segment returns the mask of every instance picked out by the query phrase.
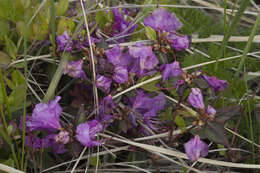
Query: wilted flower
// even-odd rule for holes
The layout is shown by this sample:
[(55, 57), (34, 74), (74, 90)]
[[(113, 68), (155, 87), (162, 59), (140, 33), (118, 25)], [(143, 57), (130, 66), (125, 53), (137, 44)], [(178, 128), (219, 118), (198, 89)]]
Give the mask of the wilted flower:
[[(156, 127), (152, 124), (157, 124), (156, 118), (158, 111), (163, 110), (166, 102), (165, 97), (163, 93), (160, 93), (156, 96), (152, 98), (150, 97), (141, 90), (139, 90), (135, 98), (131, 100), (132, 106), (133, 109), (139, 113), (143, 115), (143, 120), (145, 124), (149, 127), (154, 130), (156, 130)], [(133, 125), (137, 126), (136, 125), (134, 114), (130, 114), (130, 119), (133, 124)]]
[(99, 110), (99, 114), (103, 115), (107, 115), (107, 114), (109, 115), (113, 113), (113, 111), (116, 107), (116, 105), (114, 101), (113, 100), (111, 95), (109, 95), (105, 97), (101, 100), (99, 107), (100, 106)]
[(204, 109), (203, 97), (201, 92), (199, 88), (191, 88), (191, 91), (188, 97), (188, 102), (194, 107), (198, 109)]
[[(129, 34), (133, 32), (136, 27), (137, 29), (137, 24), (134, 24), (133, 26), (132, 23), (131, 22), (127, 22), (124, 18), (123, 16), (118, 9), (114, 9), (112, 10), (114, 17), (114, 22), (112, 26), (113, 36), (115, 36), (119, 35), (123, 32), (125, 32), (124, 34)], [(126, 39), (123, 38), (119, 38), (118, 40), (117, 38), (117, 41), (122, 42)], [(132, 25), (132, 26), (129, 28), (128, 28), (130, 25)], [(127, 28), (129, 29), (127, 31), (125, 31)]]
[(72, 41), (70, 37), (69, 36), (67, 31), (64, 31), (62, 35), (61, 35), (56, 38), (58, 46), (58, 50), (61, 51), (62, 51), (66, 48), (65, 52), (66, 51), (71, 51), (72, 49)]
[(95, 140), (96, 135), (103, 130), (103, 127), (101, 123), (96, 120), (94, 120), (78, 125), (76, 130), (77, 136), (76, 136), (78, 141), (83, 145), (87, 147), (100, 146), (101, 144), (101, 142)]
[(185, 151), (189, 159), (193, 162), (197, 160), (201, 157), (204, 157), (208, 155), (208, 146), (205, 142), (201, 141), (199, 136), (197, 134), (195, 137), (191, 139), (186, 143), (184, 145)]
[(105, 91), (104, 92), (108, 93), (110, 92), (110, 88), (112, 81), (110, 78), (100, 75), (97, 75), (96, 82), (96, 86), (101, 89)]
[(184, 50), (188, 48), (189, 48), (190, 43), (190, 39), (189, 36), (183, 35), (185, 36), (180, 36), (175, 34), (171, 34), (168, 36), (169, 42), (170, 40), (171, 46), (175, 49), (173, 50), (179, 51)]
[(69, 133), (68, 132), (64, 130), (65, 131), (60, 131), (59, 133), (54, 136), (55, 142), (59, 144), (67, 144), (69, 142), (70, 138), (69, 137)]
[(156, 31), (162, 31), (173, 32), (177, 30), (182, 27), (182, 24), (174, 14), (169, 13), (166, 9), (162, 8), (158, 8), (149, 16), (144, 19), (144, 25), (148, 26), (152, 28)]
[(84, 80), (85, 78), (86, 80), (86, 75), (84, 71), (82, 70), (83, 60), (81, 59), (82, 60), (74, 61), (70, 61), (67, 65), (64, 71), (64, 74), (68, 74), (70, 76), (74, 78), (80, 78)]
[(214, 76), (210, 77), (211, 76), (202, 75), (203, 77), (211, 87), (213, 91), (213, 92), (225, 90), (224, 89), (228, 86), (228, 82), (224, 80), (221, 80)]
[[(55, 138), (56, 138), (57, 134), (50, 134), (46, 136), (42, 139), (42, 146), (43, 148), (47, 148), (51, 147), (55, 153), (60, 154), (62, 154), (66, 152), (68, 150), (65, 147), (65, 145), (61, 143), (58, 143)], [(63, 142), (67, 142), (65, 139)], [(65, 133), (65, 135), (64, 138), (66, 135)]]
[(128, 72), (126, 68), (119, 66), (118, 66), (114, 68), (113, 79), (114, 81), (120, 84), (122, 84), (128, 81)]
[(48, 103), (40, 103), (36, 105), (30, 118), (29, 116), (26, 122), (26, 126), (30, 131), (37, 130), (55, 131), (61, 128), (61, 126), (59, 122), (59, 118), (61, 114), (62, 110), (62, 109), (58, 103), (58, 102), (61, 98), (60, 96), (56, 96), (55, 100), (53, 100)]
[(153, 70), (159, 62), (157, 58), (153, 52), (151, 46), (144, 46), (132, 47), (133, 46), (129, 47), (129, 52), (132, 57), (135, 58), (135, 61), (133, 66), (131, 70), (131, 72), (135, 73), (139, 76), (143, 76), (148, 70)]
[(165, 82), (167, 78), (168, 79), (169, 77), (173, 77), (180, 76), (182, 73), (182, 69), (181, 69), (178, 61), (174, 61), (173, 63), (169, 64), (163, 64), (161, 68), (161, 69), (163, 72), (162, 71), (162, 76), (163, 82)]

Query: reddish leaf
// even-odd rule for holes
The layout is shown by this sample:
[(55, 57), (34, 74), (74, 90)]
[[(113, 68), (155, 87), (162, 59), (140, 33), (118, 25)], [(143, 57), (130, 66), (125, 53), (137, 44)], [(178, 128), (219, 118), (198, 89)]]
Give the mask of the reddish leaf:
[(219, 123), (215, 122), (211, 122), (209, 120), (205, 126), (205, 134), (208, 138), (210, 140), (216, 143), (221, 144), (227, 147), (229, 147), (229, 143), (228, 139), (226, 135), (226, 132), (223, 125)]

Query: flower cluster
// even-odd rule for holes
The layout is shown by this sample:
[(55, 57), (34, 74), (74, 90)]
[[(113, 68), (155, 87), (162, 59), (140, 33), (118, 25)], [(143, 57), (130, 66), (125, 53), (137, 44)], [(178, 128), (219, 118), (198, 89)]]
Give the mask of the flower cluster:
[[(85, 147), (101, 146), (105, 142), (96, 138), (98, 134), (106, 129), (113, 123), (120, 126), (129, 125), (133, 129), (143, 135), (149, 135), (151, 131), (162, 132), (163, 127), (166, 123), (159, 119), (159, 114), (164, 112), (168, 107), (173, 105), (166, 104), (166, 98), (163, 92), (158, 91), (165, 86), (173, 85), (174, 94), (179, 94), (179, 103), (191, 105), (199, 114), (208, 116), (212, 121), (217, 113), (214, 107), (210, 105), (204, 100), (203, 93), (208, 91), (214, 94), (225, 89), (228, 85), (228, 83), (213, 76), (208, 76), (202, 72), (195, 72), (190, 74), (181, 68), (181, 60), (177, 59), (177, 52), (189, 48), (190, 42), (191, 41), (189, 36), (178, 33), (183, 25), (175, 15), (162, 8), (158, 8), (150, 15), (144, 19), (144, 25), (153, 29), (156, 34), (156, 39), (152, 45), (142, 44), (138, 43), (130, 46), (123, 46), (119, 43), (130, 37), (120, 37), (124, 35), (130, 35), (137, 27), (137, 25), (127, 20), (129, 17), (126, 10), (112, 9), (114, 20), (111, 24), (110, 33), (106, 34), (113, 37), (116, 44), (108, 46), (96, 46), (95, 43), (104, 43), (102, 36), (97, 34), (99, 29), (97, 24), (93, 21), (88, 26), (95, 27), (89, 38), (92, 42), (96, 75), (95, 85), (102, 91), (99, 97), (103, 96), (98, 105), (85, 104), (86, 100), (82, 99), (78, 99), (76, 103), (84, 103), (87, 115), (83, 114), (84, 118), (90, 117), (85, 122), (81, 121), (73, 128), (64, 130), (60, 121), (60, 117), (62, 113), (62, 109), (58, 102), (62, 98), (59, 96), (47, 103), (40, 103), (35, 106), (31, 116), (26, 117), (26, 134), (25, 144), (32, 147), (35, 150), (51, 147), (57, 153), (62, 153), (66, 152), (66, 145), (72, 141), (77, 141)], [(77, 40), (72, 40), (69, 35), (70, 31), (64, 31), (63, 34), (58, 36), (56, 40), (58, 46), (57, 50), (60, 52), (64, 51), (69, 52), (73, 50), (80, 51), (84, 50), (87, 65), (87, 61), (91, 62), (88, 47), (90, 46), (88, 40), (84, 34), (78, 36)], [(208, 145), (197, 135), (184, 144), (185, 151), (191, 161), (196, 161), (201, 157), (205, 157), (208, 153)], [(146, 79), (161, 74), (162, 79), (152, 86), (158, 92), (152, 92), (145, 88), (140, 88), (121, 97), (114, 101), (111, 93), (118, 91), (135, 84)], [(73, 78), (80, 79), (81, 85), (86, 86), (84, 82), (88, 79), (83, 69), (83, 59), (75, 61), (70, 61), (64, 69), (63, 73)], [(165, 45), (174, 59), (164, 64), (159, 61), (160, 54), (158, 51)], [(197, 79), (203, 80), (208, 86), (209, 90), (205, 91), (194, 82)], [(182, 98), (185, 92), (190, 95)], [(78, 92), (74, 95), (79, 95), (82, 93)], [(125, 124), (120, 124), (121, 119)], [(89, 111), (93, 113), (89, 117)], [(107, 28), (101, 30), (105, 32)], [(126, 133), (128, 129), (122, 131)], [(203, 119), (198, 117), (197, 120)], [(125, 106), (117, 106), (123, 104)]]
[[(32, 116), (28, 116), (26, 117), (26, 121), (25, 123), (28, 134), (25, 139), (25, 143), (26, 145), (31, 147), (35, 150), (37, 150), (41, 148), (47, 148), (52, 147), (55, 152), (60, 154), (66, 152), (65, 145), (66, 144), (68, 143), (70, 139), (69, 134), (66, 130), (63, 130), (59, 121), (59, 118), (62, 112), (62, 109), (58, 102), (61, 98), (62, 97), (58, 96), (56, 98), (48, 103), (40, 103), (36, 105), (33, 111)], [(33, 132), (38, 130), (43, 131), (47, 133), (47, 135), (43, 138), (42, 139), (36, 136)], [(22, 123), (20, 123), (20, 127), (22, 130)], [(59, 131), (59, 133), (56, 132)]]

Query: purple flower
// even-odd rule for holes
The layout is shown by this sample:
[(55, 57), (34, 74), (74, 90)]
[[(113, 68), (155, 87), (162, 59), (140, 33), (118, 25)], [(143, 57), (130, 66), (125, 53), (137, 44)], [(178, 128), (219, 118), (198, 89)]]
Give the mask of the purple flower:
[(204, 109), (203, 97), (201, 92), (199, 88), (191, 88), (191, 91), (188, 97), (188, 102), (194, 107), (198, 109)]
[[(66, 48), (65, 52), (66, 51), (71, 51), (72, 49), (72, 41), (67, 32), (68, 31), (64, 31), (62, 35), (58, 36), (56, 39), (58, 46), (58, 50), (61, 51), (62, 51)], [(66, 47), (67, 45), (67, 49)]]
[(186, 143), (184, 145), (185, 151), (189, 159), (193, 162), (197, 160), (201, 157), (204, 157), (208, 155), (208, 146), (205, 142), (201, 141), (199, 136), (197, 134), (195, 137), (191, 139)]
[(120, 66), (116, 66), (118, 67), (115, 67), (113, 76), (113, 80), (118, 83), (121, 84), (122, 84), (128, 81), (128, 72), (126, 68)]
[(29, 134), (31, 135), (25, 136), (25, 145), (28, 147), (32, 148), (32, 150), (38, 150), (42, 148), (42, 142), (40, 138), (33, 134)]
[(54, 136), (54, 139), (56, 143), (61, 144), (67, 144), (69, 142), (70, 138), (69, 137), (69, 133), (68, 132), (64, 130), (65, 131), (60, 131), (59, 133)]
[[(164, 109), (165, 103), (166, 102), (165, 97), (163, 93), (160, 93), (156, 96), (152, 98), (150, 97), (141, 90), (140, 89), (137, 93), (136, 97), (134, 99), (130, 100), (132, 103), (132, 108), (138, 112), (143, 115), (143, 120), (146, 125), (154, 130), (156, 129), (154, 125), (153, 127), (153, 124), (157, 124), (156, 121), (155, 117), (157, 116), (157, 112)], [(133, 113), (130, 117), (131, 122), (136, 126), (136, 124), (134, 115)]]
[(40, 103), (36, 105), (34, 109), (31, 117), (28, 117), (28, 119), (26, 122), (26, 128), (27, 126), (30, 131), (36, 130), (40, 130), (55, 131), (61, 128), (61, 126), (59, 122), (59, 118), (61, 114), (62, 110), (62, 109), (58, 103), (58, 102), (61, 98), (60, 96), (56, 96), (55, 100), (53, 100), (48, 103)]
[(67, 65), (64, 71), (64, 74), (68, 74), (70, 76), (74, 78), (80, 78), (84, 80), (85, 78), (86, 80), (86, 75), (84, 71), (82, 70), (83, 60), (81, 59), (82, 60), (74, 61), (70, 61)]
[(132, 62), (132, 58), (127, 51), (126, 53), (122, 52), (122, 51), (119, 45), (117, 45), (111, 49), (109, 49), (105, 52), (107, 57), (108, 61), (115, 66), (121, 66), (126, 68), (130, 67), (129, 66)]
[(165, 82), (167, 78), (168, 79), (169, 77), (173, 77), (180, 76), (182, 73), (182, 69), (181, 69), (178, 61), (174, 61), (173, 63), (169, 64), (163, 64), (161, 67), (162, 72), (163, 70), (162, 74), (163, 82)]
[(116, 107), (116, 105), (114, 101), (113, 100), (111, 95), (109, 95), (105, 97), (101, 100), (100, 105), (99, 114), (102, 115), (107, 115), (107, 114), (109, 115), (113, 113), (113, 111)]
[(156, 31), (162, 31), (173, 32), (177, 30), (182, 27), (182, 24), (174, 14), (169, 13), (166, 9), (162, 8), (158, 8), (149, 16), (144, 19), (144, 25), (148, 26), (152, 28)]
[[(127, 22), (124, 18), (122, 14), (120, 13), (118, 9), (114, 9), (112, 10), (114, 17), (114, 22), (112, 26), (113, 34), (113, 36), (117, 36), (123, 34), (121, 33), (125, 32), (125, 34), (129, 34), (133, 32), (135, 29), (136, 27), (137, 29), (137, 24), (132, 25), (130, 28), (128, 28), (131, 24), (131, 22)], [(119, 40), (116, 41), (123, 42), (124, 40), (124, 38), (120, 38)], [(128, 29), (126, 32), (127, 27)]]
[(220, 91), (224, 90), (228, 85), (228, 82), (223, 80), (221, 80), (214, 76), (210, 77), (211, 76), (202, 75), (203, 77), (211, 87), (213, 91), (213, 92)]
[(180, 36), (175, 34), (170, 34), (168, 37), (168, 38), (170, 42), (172, 47), (177, 51), (185, 50), (185, 49), (189, 48), (190, 44), (190, 37), (185, 35), (184, 36)]
[(212, 106), (208, 105), (206, 112), (209, 116), (210, 115), (214, 116), (216, 113), (216, 111)]
[(95, 140), (96, 135), (103, 130), (103, 127), (101, 123), (100, 124), (97, 120), (94, 120), (78, 125), (76, 130), (77, 136), (76, 136), (78, 141), (83, 145), (87, 147), (100, 146), (101, 144), (101, 142)]
[(129, 47), (129, 52), (132, 57), (136, 59), (135, 60), (133, 67), (132, 66), (131, 72), (135, 73), (139, 76), (143, 76), (147, 71), (152, 70), (155, 68), (159, 61), (158, 60), (154, 53), (153, 54), (152, 47), (150, 46), (146, 46), (132, 47), (133, 46)]
[(104, 92), (108, 93), (110, 92), (110, 88), (112, 81), (110, 78), (100, 75), (97, 75), (96, 82), (96, 86), (101, 89), (105, 91)]

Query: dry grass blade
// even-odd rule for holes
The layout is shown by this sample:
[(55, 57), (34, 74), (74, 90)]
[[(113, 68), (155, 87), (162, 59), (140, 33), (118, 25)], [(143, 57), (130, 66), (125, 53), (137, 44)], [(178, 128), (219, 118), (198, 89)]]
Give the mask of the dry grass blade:
[[(113, 140), (121, 142), (138, 147), (143, 148), (141, 149), (147, 150), (152, 152), (156, 152), (167, 155), (177, 157), (177, 158), (188, 159), (187, 155), (181, 152), (171, 150), (159, 147), (146, 144), (139, 143), (127, 140), (125, 140), (114, 137), (104, 134), (100, 134), (100, 136), (102, 136), (111, 140)], [(242, 168), (255, 169), (260, 169), (260, 165), (252, 164), (236, 163), (221, 161), (209, 159), (203, 158), (201, 158), (197, 161), (203, 163), (227, 167)]]
[[(92, 155), (83, 156), (81, 159), (81, 160), (90, 158), (91, 157), (99, 156), (108, 154), (112, 152), (112, 153), (117, 152), (124, 150), (126, 150), (130, 147), (128, 146), (124, 146), (122, 147), (118, 147), (114, 149), (112, 149), (109, 151), (103, 151), (98, 153), (90, 154)], [(79, 161), (77, 160), (79, 159), (75, 159), (70, 161), (64, 162), (62, 163), (46, 169), (42, 171), (41, 172), (41, 173), (46, 172), (59, 167), (75, 162)]]
[(0, 163), (0, 169), (1, 171), (0, 172), (5, 171), (3, 172), (14, 173), (25, 173), (25, 172), (18, 170), (14, 168), (8, 166)]
[[(225, 36), (219, 35), (213, 35), (207, 38), (192, 38), (192, 43), (196, 43), (209, 42), (222, 42), (224, 37)], [(249, 40), (249, 36), (231, 36), (228, 41), (231, 42), (247, 42)], [(252, 42), (256, 43), (260, 43), (260, 35), (255, 35), (255, 36)]]

